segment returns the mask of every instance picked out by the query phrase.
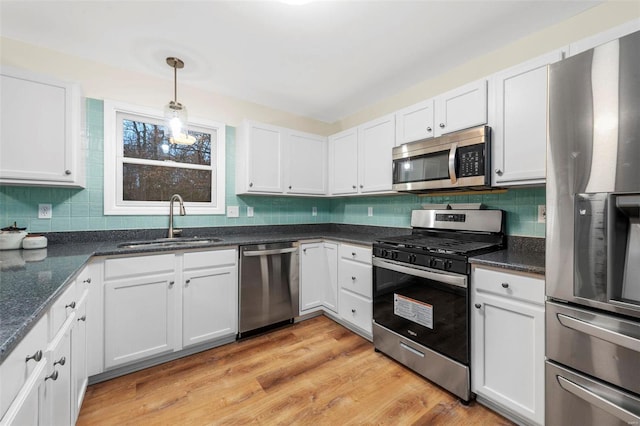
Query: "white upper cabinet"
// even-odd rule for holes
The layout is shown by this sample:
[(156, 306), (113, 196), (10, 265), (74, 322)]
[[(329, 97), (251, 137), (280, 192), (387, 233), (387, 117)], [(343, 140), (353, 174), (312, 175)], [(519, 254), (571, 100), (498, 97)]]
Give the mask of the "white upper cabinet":
[(438, 96), (435, 99), (435, 136), (439, 136), (447, 133), (480, 125), (487, 123), (487, 80), (480, 80), (462, 86)]
[(327, 191), (327, 138), (307, 133), (293, 131), (289, 131), (287, 135), (287, 156), (285, 172), (287, 184), (285, 192), (292, 194), (310, 194), (325, 195)]
[(544, 184), (546, 175), (546, 159), (547, 97), (547, 65), (562, 60), (563, 50), (557, 50), (498, 73), (493, 76), (492, 83), (495, 104), (490, 122), (492, 126), (492, 160), (493, 164), (492, 183), (498, 186), (506, 186), (530, 184)]
[(0, 80), (1, 103), (0, 110), (0, 184), (43, 186), (85, 187), (85, 151), (81, 143), (81, 94), (78, 86), (39, 75), (4, 67), (1, 71)]
[(370, 193), (392, 191), (392, 150), (395, 145), (395, 114), (390, 114), (359, 126), (358, 131), (358, 169), (359, 179), (358, 188), (360, 193)]
[(357, 127), (329, 136), (329, 160), (330, 182), (330, 193), (335, 195), (354, 194), (358, 194), (358, 132)]
[(406, 143), (433, 137), (435, 133), (434, 128), (434, 99), (429, 99), (396, 112), (395, 116), (396, 120), (396, 145), (400, 145)]
[(245, 121), (242, 125), (237, 141), (236, 164), (236, 194), (252, 193), (263, 194), (320, 195), (326, 195), (327, 189), (327, 138), (320, 136), (271, 125), (249, 121)]

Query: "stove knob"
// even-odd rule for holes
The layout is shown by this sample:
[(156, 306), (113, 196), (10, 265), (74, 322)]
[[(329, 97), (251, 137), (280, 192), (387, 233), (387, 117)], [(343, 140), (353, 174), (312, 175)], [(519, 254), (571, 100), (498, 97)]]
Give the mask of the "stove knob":
[(396, 260), (398, 257), (398, 252), (394, 251), (392, 252), (391, 253), (391, 259)]
[(451, 260), (447, 260), (444, 264), (445, 271), (446, 270), (448, 270), (452, 268), (453, 264)]
[(429, 261), (429, 266), (431, 267), (435, 267), (436, 265), (436, 259), (434, 258), (430, 258)]
[(414, 254), (410, 254), (409, 257), (409, 263), (415, 263), (416, 261), (417, 256)]
[(388, 250), (384, 249), (383, 248), (380, 252), (381, 257), (385, 258), (388, 257), (388, 252), (389, 254)]

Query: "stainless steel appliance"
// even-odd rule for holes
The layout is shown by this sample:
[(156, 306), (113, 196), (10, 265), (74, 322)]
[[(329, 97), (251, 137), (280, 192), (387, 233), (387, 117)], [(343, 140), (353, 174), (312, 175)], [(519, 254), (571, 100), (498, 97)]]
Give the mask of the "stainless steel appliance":
[(628, 425), (640, 422), (640, 31), (551, 65), (549, 71), (549, 135), (547, 151), (547, 192), (546, 285), (548, 299), (546, 311), (546, 424), (551, 426), (572, 424), (589, 425)]
[(426, 190), (475, 188), (480, 189), (490, 187), (490, 129), (487, 125), (451, 133), (438, 137), (404, 144), (394, 148), (392, 152), (393, 164), (393, 190), (399, 191), (418, 192)]
[(239, 311), (239, 337), (272, 325), (292, 321), (299, 313), (299, 292), (298, 247), (297, 243), (289, 242), (240, 246)]
[(504, 246), (504, 216), (502, 210), (413, 210), (411, 220), (412, 234), (408, 236), (392, 237), (377, 241), (373, 246), (373, 342), (376, 349), (386, 354), (466, 401), (470, 400), (470, 322), (469, 291), (470, 267), (467, 257), (500, 249)]

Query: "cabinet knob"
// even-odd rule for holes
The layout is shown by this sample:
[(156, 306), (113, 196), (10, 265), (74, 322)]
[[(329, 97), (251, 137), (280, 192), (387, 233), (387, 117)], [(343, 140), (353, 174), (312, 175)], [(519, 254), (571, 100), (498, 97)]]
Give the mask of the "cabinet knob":
[(358, 186), (354, 185), (353, 184), (352, 189), (356, 189), (357, 187)]
[(502, 287), (506, 289), (507, 288), (509, 287), (509, 284), (505, 282), (504, 281), (501, 285)]
[(361, 189), (363, 189), (363, 185), (361, 183), (360, 188)]
[(355, 254), (357, 253), (353, 252), (350, 254), (354, 257), (357, 255)]
[(175, 281), (170, 281), (169, 283), (169, 287), (172, 287), (175, 283)]
[(497, 168), (496, 170), (495, 168), (495, 173), (500, 176), (504, 173), (503, 172), (502, 170)]
[(27, 362), (32, 359), (36, 361), (37, 362), (39, 362), (42, 358), (43, 353), (42, 350), (37, 350), (33, 355), (29, 356), (26, 357), (25, 362)]
[(249, 187), (253, 187), (253, 183), (251, 183), (253, 182), (249, 183)]
[(90, 277), (86, 279), (82, 282), (89, 284), (91, 283), (91, 279)]
[(63, 355), (59, 360), (54, 362), (53, 365), (59, 365), (64, 366), (66, 363), (66, 359)]
[(482, 305), (478, 303), (477, 302), (474, 306), (476, 307), (474, 308), (480, 309)]
[(188, 279), (185, 281), (185, 286), (188, 286), (191, 281), (192, 280)]
[(70, 175), (72, 174), (71, 170), (67, 170), (69, 169), (65, 170), (65, 175)]
[(441, 128), (445, 128), (445, 124), (444, 123), (440, 123), (439, 126)]
[(80, 317), (76, 320), (79, 321), (84, 321), (82, 322), (86, 321), (86, 315), (84, 315)]
[(289, 187), (288, 185), (288, 189), (291, 190), (292, 188), (291, 184)]
[(427, 129), (427, 132), (432, 132), (432, 128), (431, 127), (427, 127), (426, 131)]
[(51, 375), (45, 377), (45, 381), (50, 379), (55, 381), (56, 380), (57, 380), (59, 374), (57, 370), (54, 370), (51, 374)]
[(352, 281), (355, 281), (357, 279), (355, 278), (357, 277), (353, 276), (351, 277)]
[(73, 301), (69, 304), (65, 305), (65, 308), (69, 308), (73, 309), (77, 306), (76, 305), (75, 301)]
[(353, 309), (352, 307), (351, 312), (355, 314), (356, 313), (356, 309), (354, 307)]
[(305, 247), (303, 250), (304, 255), (305, 254), (307, 253), (307, 249)]

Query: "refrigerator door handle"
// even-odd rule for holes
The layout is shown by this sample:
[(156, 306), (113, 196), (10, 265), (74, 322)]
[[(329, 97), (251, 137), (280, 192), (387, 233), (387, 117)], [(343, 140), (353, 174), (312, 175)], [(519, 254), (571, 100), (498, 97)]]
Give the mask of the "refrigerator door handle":
[(558, 312), (557, 317), (559, 322), (564, 326), (611, 343), (615, 345), (624, 347), (633, 351), (640, 352), (640, 340), (613, 330), (608, 329), (588, 322), (583, 320), (580, 320)]
[(636, 424), (640, 423), (640, 416), (637, 415), (621, 407), (584, 387), (577, 384), (561, 376), (556, 375), (559, 385), (566, 391), (594, 406), (599, 408), (614, 416), (624, 422), (631, 424)]

